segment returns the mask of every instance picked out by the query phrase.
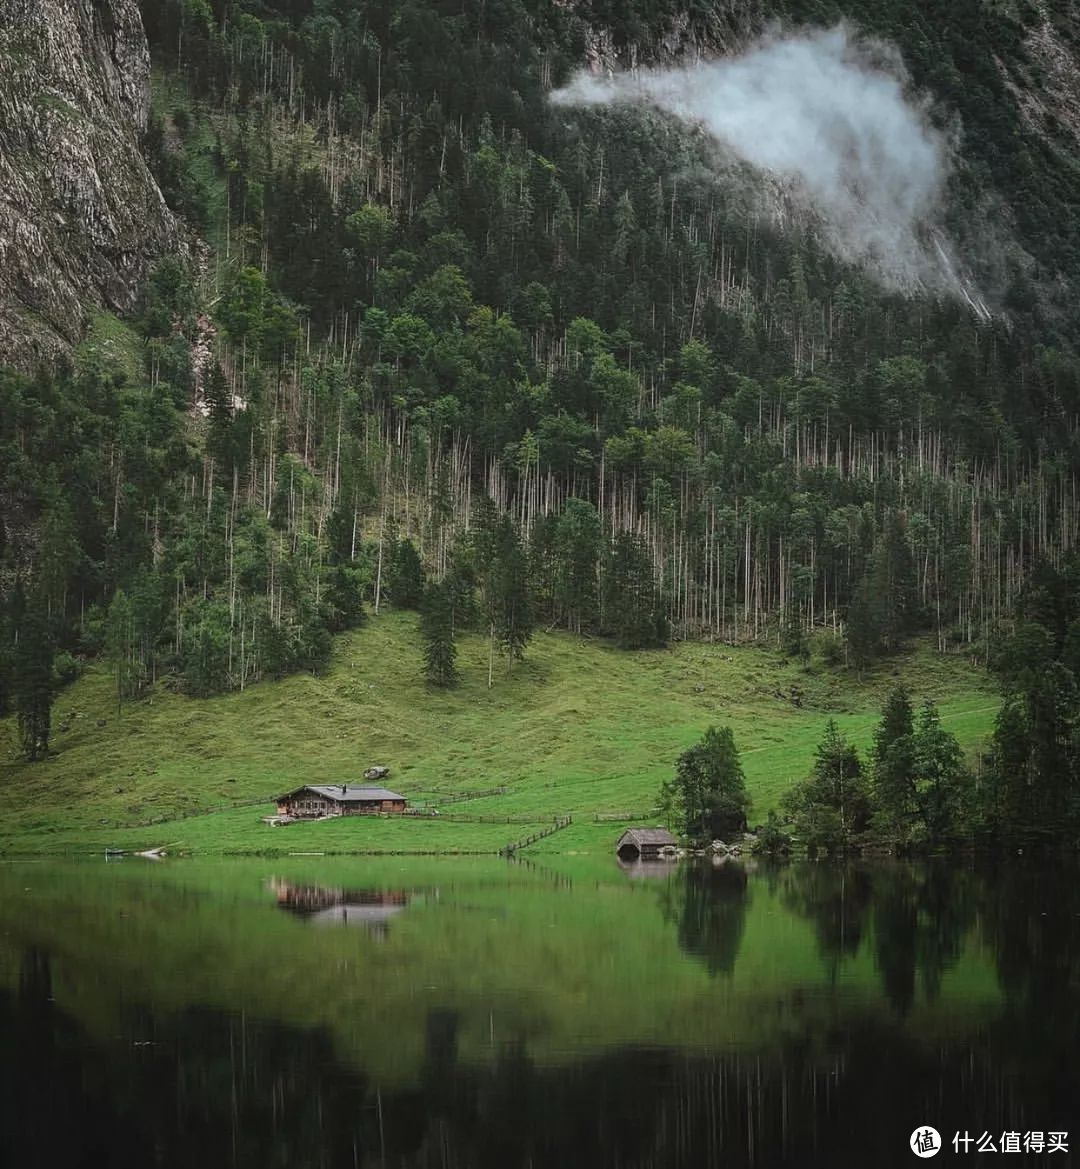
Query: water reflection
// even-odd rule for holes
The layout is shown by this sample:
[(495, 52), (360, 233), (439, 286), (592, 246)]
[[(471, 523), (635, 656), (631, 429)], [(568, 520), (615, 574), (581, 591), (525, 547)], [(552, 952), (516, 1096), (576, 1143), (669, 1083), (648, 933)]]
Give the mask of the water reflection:
[(957, 961), (976, 920), (975, 875), (941, 858), (918, 866), (884, 863), (876, 865), (840, 866), (807, 863), (783, 869), (780, 876), (785, 905), (812, 923), (819, 951), (831, 973), (836, 974), (844, 961), (857, 954), (868, 936), (884, 994), (898, 1015), (907, 1016), (916, 1001), (917, 982), (921, 986), (927, 1002), (936, 1002), (944, 974)]
[[(379, 942), (364, 929), (299, 932), (266, 905), (266, 873), (242, 867), (206, 874), (179, 866), (125, 872), (0, 870), (0, 1163), (26, 1169), (49, 1166), (419, 1169), (515, 1169), (544, 1164), (595, 1169), (648, 1169), (899, 1166), (913, 1163), (906, 1144), (912, 1128), (1066, 1131), (1076, 1126), (1080, 1024), (1080, 895), (1074, 872), (1014, 866), (988, 871), (957, 865), (680, 866), (655, 883), (582, 869), (572, 882), (521, 866), (470, 868), (468, 863), (409, 881), (407, 873), (280, 872), (270, 884), (282, 908), (309, 921), (342, 910), (410, 911)], [(1011, 1164), (1047, 1164), (1017, 1153)]]
[(664, 904), (665, 914), (677, 923), (678, 944), (683, 951), (703, 960), (710, 974), (729, 974), (734, 970), (744, 932), (749, 898), (747, 870), (738, 862), (725, 860), (721, 864), (681, 865), (665, 891)]
[(631, 880), (669, 880), (677, 870), (670, 861), (637, 860), (629, 861), (617, 856), (616, 863), (619, 869)]
[(283, 878), (275, 877), (268, 882), (268, 888), (275, 893), (279, 907), (319, 926), (355, 926), (365, 929), (375, 937), (386, 938), (390, 919), (400, 913), (410, 903), (410, 893), (404, 890), (366, 889), (353, 889), (294, 884)]

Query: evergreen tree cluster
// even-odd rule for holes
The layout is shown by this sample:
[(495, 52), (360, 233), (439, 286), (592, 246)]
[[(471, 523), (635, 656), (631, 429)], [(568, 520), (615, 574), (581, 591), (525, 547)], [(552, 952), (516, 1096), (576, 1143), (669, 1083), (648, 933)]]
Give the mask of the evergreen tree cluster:
[[(766, 823), (757, 827), (757, 849), (773, 856), (788, 852), (794, 841), (811, 853), (856, 850), (869, 846), (899, 850), (952, 845), (981, 836), (994, 799), (992, 782), (977, 787), (954, 736), (942, 727), (935, 704), (928, 699), (915, 716), (907, 690), (900, 686), (887, 697), (869, 759), (865, 761), (831, 718), (827, 724), (809, 777), (794, 784), (781, 801), (782, 814), (770, 813)], [(731, 729), (711, 727), (702, 739), (679, 757), (674, 778), (661, 786), (660, 807), (669, 822), (694, 841), (738, 838), (746, 831), (749, 803), (740, 759)], [(1015, 839), (1013, 832), (1002, 832), (1001, 840)]]

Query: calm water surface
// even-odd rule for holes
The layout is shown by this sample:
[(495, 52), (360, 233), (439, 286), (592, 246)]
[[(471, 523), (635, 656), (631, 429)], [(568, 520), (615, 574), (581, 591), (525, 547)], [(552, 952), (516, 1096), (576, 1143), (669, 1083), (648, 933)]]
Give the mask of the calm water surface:
[(612, 861), (569, 858), (548, 865), (462, 860), (292, 858), (284, 861), (0, 864), (0, 1166), (47, 1166), (455, 1169), (537, 1167), (864, 1167), (920, 1164), (907, 1147), (913, 1128), (933, 1124), (947, 1145), (935, 1163), (1072, 1165), (1073, 1154), (954, 1153), (952, 1134), (1067, 1131), (1080, 1140), (1080, 891), (1075, 872), (1016, 862), (991, 870), (962, 864), (621, 869)]

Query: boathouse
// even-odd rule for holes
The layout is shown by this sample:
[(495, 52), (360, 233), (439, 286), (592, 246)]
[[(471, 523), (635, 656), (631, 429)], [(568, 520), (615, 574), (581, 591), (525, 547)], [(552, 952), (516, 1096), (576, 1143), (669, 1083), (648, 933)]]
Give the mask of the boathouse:
[(660, 858), (662, 849), (677, 849), (677, 840), (668, 830), (657, 828), (627, 829), (620, 837), (616, 846), (617, 855), (625, 861), (644, 860), (656, 860)]
[(278, 815), (293, 818), (318, 818), (332, 816), (362, 814), (401, 813), (407, 809), (406, 797), (381, 787), (344, 785), (306, 785), (276, 798)]

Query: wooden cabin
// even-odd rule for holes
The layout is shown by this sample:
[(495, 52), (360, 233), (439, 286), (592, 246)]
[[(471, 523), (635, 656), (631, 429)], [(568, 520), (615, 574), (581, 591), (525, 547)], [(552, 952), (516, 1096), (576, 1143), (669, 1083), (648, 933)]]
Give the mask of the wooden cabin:
[(648, 860), (656, 861), (660, 858), (662, 849), (677, 849), (678, 841), (669, 831), (659, 828), (627, 829), (620, 837), (616, 846), (616, 852), (619, 858), (625, 861)]
[(392, 813), (403, 813), (407, 807), (406, 798), (385, 788), (342, 784), (344, 785), (306, 785), (276, 798), (278, 815), (293, 818), (317, 818), (346, 815)]

